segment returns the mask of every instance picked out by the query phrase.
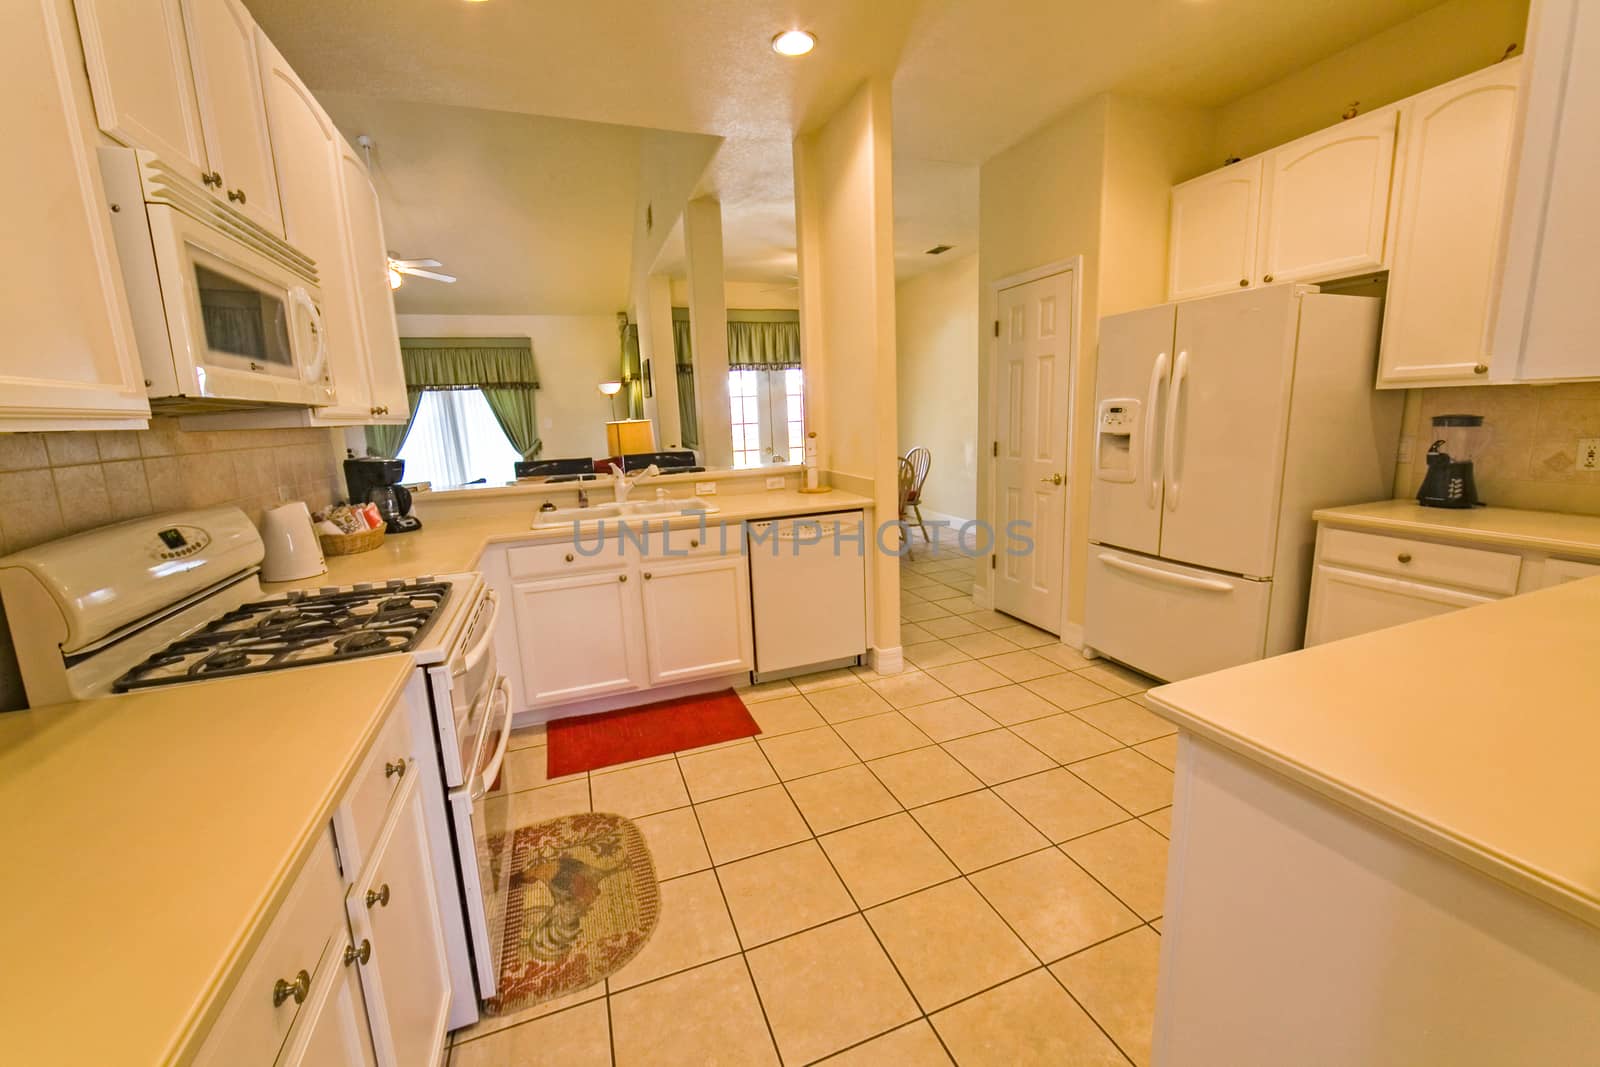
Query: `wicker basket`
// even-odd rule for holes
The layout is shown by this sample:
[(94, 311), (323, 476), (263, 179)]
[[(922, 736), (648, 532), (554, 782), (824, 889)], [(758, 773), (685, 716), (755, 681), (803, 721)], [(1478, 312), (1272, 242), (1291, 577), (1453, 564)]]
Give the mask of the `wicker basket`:
[(386, 527), (380, 526), (375, 529), (348, 534), (333, 535), (321, 534), (319, 538), (324, 556), (340, 556), (356, 554), (376, 549), (381, 546), (384, 540)]

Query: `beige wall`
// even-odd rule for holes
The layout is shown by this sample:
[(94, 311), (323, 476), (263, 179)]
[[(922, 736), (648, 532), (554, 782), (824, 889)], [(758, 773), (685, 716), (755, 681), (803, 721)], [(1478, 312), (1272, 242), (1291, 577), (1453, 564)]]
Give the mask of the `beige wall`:
[(398, 315), (399, 331), (402, 337), (529, 336), (541, 385), (535, 398), (544, 458), (604, 456), (606, 448), (604, 424), (610, 416), (607, 400), (596, 390), (599, 382), (616, 379), (620, 373), (620, 342), (615, 314), (570, 316), (520, 315), (451, 316), (429, 315)]
[(899, 453), (918, 445), (929, 447), (933, 457), (924, 491), (924, 510), (967, 520), (977, 516), (976, 482), (978, 463), (978, 256), (972, 254), (898, 284), (896, 294), (897, 385)]
[[(727, 308), (750, 309), (797, 309), (799, 305), (798, 286), (792, 283), (765, 282), (724, 281), (724, 303)], [(672, 305), (679, 307), (688, 307), (688, 284), (686, 279), (672, 279)]]
[(1245, 157), (1337, 123), (1346, 107), (1357, 100), (1365, 112), (1487, 66), (1500, 58), (1508, 44), (1524, 42), (1529, 0), (1449, 0), (1411, 19), (1218, 109), (1213, 153), (1197, 174), (1221, 165), (1230, 156)]
[[(979, 279), (980, 283), (980, 440), (987, 440), (991, 411), (990, 367), (995, 280), (1078, 255), (1083, 256), (1073, 419), (1074, 462), (1068, 478), (1071, 506), (1066, 621), (1068, 628), (1081, 623), (1087, 546), (1090, 451), (1099, 316), (1162, 302), (1164, 298), (1170, 185), (1205, 169), (1205, 154), (1213, 133), (1212, 116), (1205, 111), (1104, 94), (1073, 109), (984, 164), (980, 173)], [(989, 464), (979, 463), (977, 494), (980, 517), (989, 518)]]
[(1395, 497), (1414, 498), (1425, 468), (1424, 454), (1433, 440), (1429, 421), (1434, 415), (1463, 413), (1484, 415), (1486, 435), (1484, 452), (1474, 460), (1474, 475), (1481, 499), (1489, 505), (1600, 515), (1600, 473), (1576, 470), (1577, 441), (1581, 437), (1600, 437), (1600, 382), (1545, 386), (1489, 386), (1416, 390), (1408, 394), (1403, 434), (1412, 454), (1410, 462), (1398, 464)]
[[(891, 106), (888, 82), (874, 78), (863, 85), (824, 125), (797, 138), (794, 147), (802, 341), (806, 356), (808, 429), (819, 433), (821, 465), (832, 473), (836, 485), (873, 495), (880, 522), (896, 513), (897, 420), (895, 308), (894, 304)], [(899, 566), (893, 557), (880, 556), (874, 568), (872, 647), (899, 652)]]

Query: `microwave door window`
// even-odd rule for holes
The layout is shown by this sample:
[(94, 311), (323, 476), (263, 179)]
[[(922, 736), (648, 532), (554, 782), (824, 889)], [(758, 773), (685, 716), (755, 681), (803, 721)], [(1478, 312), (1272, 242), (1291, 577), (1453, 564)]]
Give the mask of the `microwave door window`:
[(232, 356), (278, 368), (293, 367), (288, 331), (287, 309), (283, 300), (204, 266), (195, 264), (196, 284), (207, 348), (213, 353)]

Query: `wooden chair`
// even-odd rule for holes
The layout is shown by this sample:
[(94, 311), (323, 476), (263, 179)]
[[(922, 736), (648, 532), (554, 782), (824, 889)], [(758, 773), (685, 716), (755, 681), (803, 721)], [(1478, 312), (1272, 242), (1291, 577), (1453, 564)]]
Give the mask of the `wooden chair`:
[(915, 514), (916, 523), (923, 533), (925, 541), (932, 545), (920, 508), (921, 494), (931, 466), (931, 451), (922, 445), (911, 448), (901, 462), (910, 467), (910, 484), (908, 489), (904, 468), (901, 475), (900, 516), (901, 521), (908, 521), (908, 512)]
[(913, 558), (908, 533), (904, 524), (909, 510), (912, 506), (911, 498), (915, 490), (916, 482), (915, 468), (908, 458), (903, 457), (898, 460), (898, 504), (899, 518), (902, 524), (899, 528), (901, 537), (907, 548), (907, 559)]

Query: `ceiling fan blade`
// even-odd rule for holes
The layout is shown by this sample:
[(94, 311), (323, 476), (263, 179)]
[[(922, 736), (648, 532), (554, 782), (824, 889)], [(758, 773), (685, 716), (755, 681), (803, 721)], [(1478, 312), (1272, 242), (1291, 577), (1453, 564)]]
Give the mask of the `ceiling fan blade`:
[(456, 277), (450, 275), (397, 264), (394, 269), (401, 274), (416, 276), (446, 283), (453, 283), (457, 281)]
[(390, 262), (399, 267), (409, 266), (412, 267), (437, 267), (442, 266), (441, 262), (435, 259), (428, 258), (424, 259), (401, 259), (390, 256)]

